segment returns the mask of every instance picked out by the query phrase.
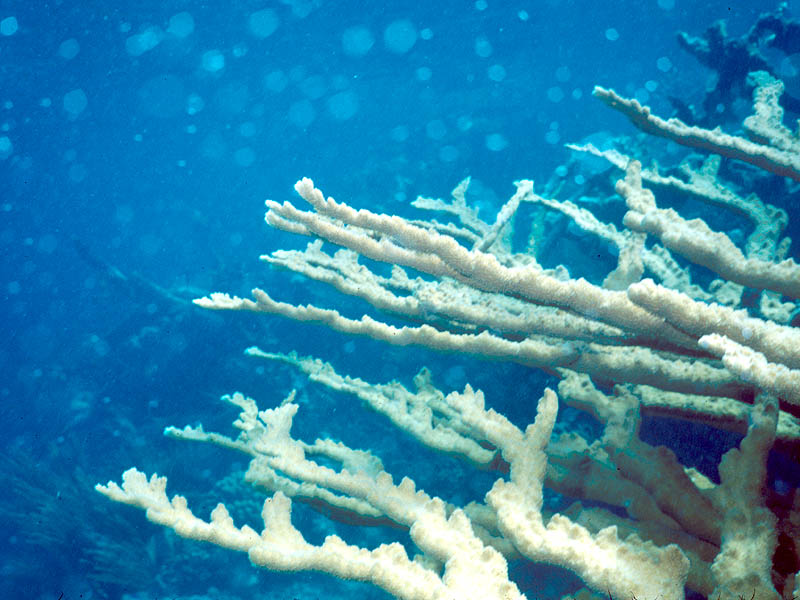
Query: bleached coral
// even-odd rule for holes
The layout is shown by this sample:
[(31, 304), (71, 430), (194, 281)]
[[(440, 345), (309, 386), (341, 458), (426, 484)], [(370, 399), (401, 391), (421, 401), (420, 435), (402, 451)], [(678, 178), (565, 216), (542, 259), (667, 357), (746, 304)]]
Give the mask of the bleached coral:
[[(554, 391), (544, 391), (534, 422), (523, 431), (486, 405), (482, 393), (470, 387), (447, 395), (437, 390), (426, 371), (415, 379), (416, 390), (342, 376), (320, 361), (250, 349), (250, 355), (290, 363), (319, 383), (356, 396), (419, 442), (488, 469), (508, 465), (509, 478), (499, 477), (482, 502), (456, 507), (419, 489), (409, 478), (396, 484), (376, 456), (323, 439), (311, 444), (293, 438), (289, 429), (299, 408), (291, 396), (275, 409), (259, 410), (254, 401), (239, 394), (224, 398), (241, 409), (236, 440), (197, 428), (167, 429), (172, 437), (214, 443), (246, 453), (252, 459), (246, 479), (272, 493), (263, 506), (264, 531), (236, 527), (222, 504), (206, 523), (192, 514), (182, 497), (167, 499), (165, 479), (129, 470), (122, 483), (97, 487), (110, 498), (146, 509), (148, 518), (186, 536), (248, 553), (253, 564), (276, 570), (319, 570), (344, 578), (369, 581), (401, 599), (506, 599), (524, 597), (508, 576), (506, 559), (519, 556), (572, 569), (592, 589), (618, 597), (682, 599), (685, 587), (720, 599), (789, 597), (800, 576), (787, 570), (797, 559), (800, 495), (780, 511), (771, 510), (776, 495), (766, 493), (766, 455), (775, 444), (798, 446), (800, 427), (795, 410), (800, 400), (800, 336), (786, 324), (800, 292), (800, 266), (786, 258), (785, 213), (754, 197), (740, 198), (717, 178), (718, 161), (708, 160), (700, 171), (687, 169), (688, 181), (647, 168), (619, 153), (581, 147), (626, 170), (616, 189), (629, 207), (621, 231), (573, 202), (539, 197), (525, 180), (491, 223), (482, 222), (465, 201), (468, 180), (455, 189), (453, 202), (419, 199), (415, 206), (452, 217), (452, 222), (412, 220), (360, 210), (327, 197), (306, 178), (295, 189), (311, 210), (269, 200), (267, 222), (275, 228), (315, 238), (304, 252), (276, 251), (263, 259), (369, 301), (376, 310), (423, 323), (399, 327), (369, 315), (351, 319), (330, 308), (284, 304), (257, 288), (251, 300), (216, 293), (195, 302), (202, 307), (276, 314), (397, 345), (414, 345), (519, 363), (558, 375), (561, 401), (596, 416), (604, 430), (596, 442), (574, 433), (551, 436), (559, 401)], [(760, 134), (755, 141), (653, 117), (648, 108), (599, 87), (594, 94), (630, 117), (642, 130), (724, 156), (745, 160), (778, 175), (799, 179), (796, 137), (776, 122), (778, 83), (756, 75), (756, 115), (747, 128)], [(525, 205), (554, 211), (621, 249), (617, 266), (601, 285), (570, 277), (566, 268), (544, 269), (534, 256), (514, 251), (510, 235)], [(642, 413), (688, 420), (747, 433), (740, 446), (722, 458), (720, 486), (680, 463), (672, 451), (647, 445), (638, 436)], [(412, 560), (398, 543), (362, 550), (332, 535), (321, 545), (309, 544), (291, 523), (292, 498), (311, 502), (364, 524), (393, 523), (407, 528), (420, 554)], [(756, 229), (743, 251), (724, 233), (658, 205), (658, 197), (646, 184), (685, 193), (749, 216)], [(543, 504), (543, 488), (617, 508), (613, 511), (576, 504), (563, 514), (548, 515)], [(712, 270), (719, 278), (705, 288), (692, 280), (692, 268), (680, 266), (676, 256)], [(371, 270), (359, 256), (394, 265), (390, 277)], [(343, 247), (337, 254), (327, 255), (320, 240)], [(761, 300), (743, 304), (744, 285)], [(613, 385), (610, 394), (599, 391), (597, 383)], [(778, 553), (791, 554), (791, 560), (772, 561)]]

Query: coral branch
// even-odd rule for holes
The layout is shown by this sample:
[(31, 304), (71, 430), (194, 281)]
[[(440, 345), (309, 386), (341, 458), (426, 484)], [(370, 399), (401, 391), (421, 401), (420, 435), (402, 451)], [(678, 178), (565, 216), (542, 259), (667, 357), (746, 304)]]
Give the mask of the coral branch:
[[(593, 94), (607, 105), (628, 117), (634, 125), (646, 133), (666, 138), (682, 145), (700, 149), (726, 157), (749, 163), (774, 174), (800, 181), (800, 141), (782, 130), (778, 133), (772, 126), (759, 126), (766, 119), (769, 123), (780, 122), (783, 113), (777, 102), (776, 92), (755, 91), (757, 102), (770, 102), (769, 108), (757, 108), (758, 120), (750, 121), (751, 129), (764, 132), (768, 137), (769, 145), (724, 133), (718, 129), (710, 130), (688, 125), (675, 118), (665, 120), (653, 115), (648, 106), (643, 106), (635, 99), (625, 99), (612, 90), (596, 86)], [(779, 85), (782, 92), (782, 83), (767, 79), (764, 85)]]

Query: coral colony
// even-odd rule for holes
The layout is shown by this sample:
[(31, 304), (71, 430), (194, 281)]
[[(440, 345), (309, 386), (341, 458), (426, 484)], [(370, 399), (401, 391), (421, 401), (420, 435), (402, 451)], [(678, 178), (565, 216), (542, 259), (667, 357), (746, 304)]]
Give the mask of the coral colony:
[[(588, 145), (571, 147), (578, 154), (600, 157), (624, 172), (615, 188), (628, 207), (620, 229), (572, 202), (537, 195), (531, 181), (522, 181), (491, 223), (481, 219), (467, 201), (468, 180), (457, 187), (451, 201), (419, 198), (413, 206), (438, 218), (414, 220), (359, 210), (327, 197), (307, 178), (294, 186), (305, 205), (268, 201), (267, 224), (312, 239), (304, 251), (275, 251), (262, 259), (367, 301), (379, 313), (410, 322), (399, 328), (371, 315), (353, 319), (327, 308), (286, 304), (255, 288), (252, 300), (217, 293), (194, 301), (203, 308), (275, 314), (400, 346), (417, 346), (516, 363), (558, 375), (557, 389), (544, 389), (534, 421), (523, 430), (484, 404), (484, 394), (468, 385), (462, 392), (442, 393), (423, 369), (411, 390), (397, 383), (379, 384), (341, 375), (321, 360), (248, 349), (253, 356), (290, 363), (319, 384), (354, 395), (417, 442), (481, 468), (506, 465), (481, 502), (457, 507), (428, 494), (408, 478), (386, 472), (376, 455), (325, 438), (310, 444), (293, 438), (290, 431), (298, 406), (292, 394), (276, 408), (259, 410), (254, 400), (237, 393), (223, 399), (239, 408), (236, 439), (194, 427), (166, 430), (171, 437), (209, 442), (246, 453), (251, 461), (246, 480), (269, 492), (263, 508), (264, 531), (237, 526), (222, 503), (207, 522), (193, 514), (182, 496), (167, 499), (165, 478), (130, 469), (121, 482), (96, 486), (108, 498), (145, 509), (148, 519), (184, 536), (248, 554), (253, 565), (277, 571), (317, 571), (374, 585), (401, 599), (511, 600), (525, 597), (508, 575), (509, 558), (560, 566), (574, 572), (596, 597), (676, 600), (690, 591), (718, 599), (800, 597), (799, 550), (800, 493), (767, 488), (767, 455), (771, 448), (796, 449), (800, 435), (800, 329), (791, 326), (800, 296), (800, 265), (788, 258), (787, 213), (752, 194), (743, 194), (719, 176), (722, 158), (745, 162), (751, 177), (800, 179), (800, 137), (783, 125), (782, 83), (765, 72), (750, 73), (755, 110), (743, 123), (745, 137), (659, 118), (639, 102), (598, 87), (593, 95), (628, 117), (641, 131), (707, 153), (704, 161), (686, 160), (675, 173), (641, 166), (640, 158)], [(524, 208), (537, 216), (556, 211), (576, 227), (618, 249), (617, 264), (600, 285), (569, 276), (568, 265), (545, 269), (532, 251), (515, 252), (512, 232), (537, 228), (521, 217)], [(641, 415), (666, 416), (674, 428), (686, 420), (747, 435), (719, 463), (720, 484), (681, 464), (672, 450), (647, 444), (638, 437)], [(309, 502), (366, 524), (390, 521), (407, 529), (417, 552), (412, 559), (400, 542), (362, 549), (331, 534), (320, 546), (307, 542), (291, 520), (293, 500)], [(732, 235), (658, 205), (660, 195), (681, 195), (742, 217), (750, 223), (749, 235)], [(559, 403), (588, 412), (604, 426), (593, 442), (574, 432), (552, 435)], [(543, 488), (580, 500), (561, 515), (546, 511)], [(391, 273), (375, 271), (373, 260), (392, 265)]]

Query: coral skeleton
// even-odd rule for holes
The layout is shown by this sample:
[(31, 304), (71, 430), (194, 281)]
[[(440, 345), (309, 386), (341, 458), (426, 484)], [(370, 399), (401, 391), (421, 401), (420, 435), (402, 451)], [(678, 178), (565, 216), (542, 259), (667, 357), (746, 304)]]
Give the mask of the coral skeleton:
[[(309, 444), (292, 436), (291, 427), (300, 407), (292, 393), (276, 408), (263, 409), (240, 392), (222, 399), (239, 410), (236, 438), (194, 427), (166, 429), (176, 439), (209, 442), (244, 453), (251, 460), (245, 479), (269, 493), (263, 507), (263, 531), (237, 525), (221, 503), (206, 521), (193, 513), (182, 496), (167, 497), (165, 478), (132, 469), (97, 490), (113, 500), (143, 508), (149, 520), (184, 536), (248, 554), (254, 566), (279, 571), (320, 571), (340, 578), (368, 582), (403, 600), (511, 600), (525, 597), (509, 576), (509, 558), (559, 566), (574, 572), (597, 597), (679, 600), (689, 590), (718, 600), (800, 598), (800, 493), (796, 490), (777, 492), (767, 487), (767, 455), (773, 447), (796, 455), (800, 436), (800, 330), (789, 323), (800, 302), (800, 266), (788, 256), (787, 213), (752, 194), (743, 197), (719, 175), (721, 160), (746, 161), (760, 177), (800, 180), (800, 137), (782, 123), (781, 82), (764, 73), (753, 73), (754, 113), (744, 124), (748, 138), (657, 117), (635, 100), (598, 86), (594, 95), (629, 118), (642, 131), (709, 154), (700, 168), (687, 162), (675, 176), (616, 151), (571, 145), (578, 156), (589, 152), (624, 172), (615, 187), (628, 209), (620, 226), (604, 222), (575, 201), (539, 195), (525, 179), (491, 222), (483, 221), (468, 201), (468, 179), (454, 190), (452, 200), (418, 199), (413, 206), (443, 219), (409, 219), (356, 208), (327, 196), (307, 177), (294, 186), (303, 203), (267, 201), (266, 222), (272, 227), (312, 239), (304, 251), (275, 250), (261, 259), (369, 302), (374, 312), (354, 319), (326, 306), (288, 304), (257, 288), (249, 299), (218, 293), (194, 301), (200, 307), (277, 315), (398, 346), (416, 346), (541, 369), (557, 378), (557, 388), (542, 391), (534, 421), (522, 429), (491, 408), (480, 389), (446, 393), (436, 388), (425, 368), (415, 377), (413, 390), (398, 383), (371, 382), (340, 374), (322, 360), (249, 348), (252, 358), (286, 363), (320, 385), (356, 397), (416, 443), (456, 457), (475, 469), (497, 469), (497, 478), (482, 501), (458, 507), (424, 491), (411, 479), (386, 472), (377, 455), (324, 438)], [(554, 216), (618, 249), (616, 266), (601, 283), (573, 277), (566, 266), (544, 268), (533, 249), (544, 233), (522, 215)], [(638, 435), (643, 414), (669, 418), (674, 428), (688, 421), (743, 434), (742, 442), (721, 458), (718, 483), (680, 462), (672, 450), (647, 444)], [(400, 542), (362, 549), (332, 535), (315, 546), (292, 523), (292, 505), (302, 500), (365, 526), (391, 523), (407, 530), (418, 554), (411, 556)], [(744, 217), (753, 228), (745, 241), (658, 204), (660, 195), (683, 195)], [(587, 412), (603, 426), (599, 439), (589, 440), (577, 432), (553, 433), (559, 404)], [(568, 510), (552, 514), (543, 499), (545, 488), (578, 500)], [(511, 240), (527, 225), (532, 240), (527, 251), (518, 253)], [(694, 278), (698, 266), (715, 279)], [(391, 265), (391, 273), (374, 267), (375, 261)]]

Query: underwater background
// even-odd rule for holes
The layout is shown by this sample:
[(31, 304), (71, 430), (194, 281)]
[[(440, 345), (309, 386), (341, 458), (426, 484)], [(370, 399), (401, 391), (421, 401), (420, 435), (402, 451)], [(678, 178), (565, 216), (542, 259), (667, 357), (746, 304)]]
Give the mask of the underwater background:
[[(637, 132), (624, 118), (591, 97), (596, 84), (647, 103), (662, 117), (675, 113), (677, 102), (698, 107), (717, 82), (714, 73), (678, 44), (677, 32), (699, 35), (720, 18), (733, 38), (747, 32), (761, 13), (778, 9), (776, 2), (486, 0), (411, 2), (304, 0), (209, 2), (3, 0), (0, 4), (0, 332), (0, 597), (44, 599), (272, 598), (279, 599), (389, 598), (376, 588), (311, 573), (283, 574), (255, 570), (245, 557), (178, 537), (146, 521), (140, 511), (108, 501), (92, 489), (131, 466), (169, 476), (170, 492), (188, 496), (196, 514), (204, 516), (223, 498), (237, 521), (257, 525), (262, 495), (241, 481), (246, 462), (232, 453), (164, 438), (165, 426), (202, 423), (210, 430), (230, 432), (235, 413), (217, 398), (239, 390), (268, 408), (296, 389), (303, 410), (294, 432), (308, 442), (325, 434), (355, 447), (376, 449), (391, 473), (411, 476), (419, 486), (457, 502), (481, 498), (493, 478), (428, 451), (349, 399), (310, 383), (288, 367), (243, 356), (247, 346), (319, 357), (371, 382), (408, 381), (427, 365), (442, 389), (461, 389), (467, 382), (485, 392), (489, 403), (521, 425), (530, 421), (542, 389), (554, 380), (540, 371), (415, 348), (411, 351), (275, 317), (211, 313), (190, 302), (215, 290), (245, 295), (258, 284), (283, 301), (335, 306), (359, 315), (359, 303), (312, 282), (267, 268), (258, 255), (306, 243), (265, 226), (263, 201), (293, 199), (293, 183), (311, 176), (326, 194), (371, 211), (407, 214), (416, 195), (445, 198), (469, 174), (472, 198), (486, 219), (513, 193), (512, 181), (531, 177), (542, 190), (555, 174), (569, 173), (571, 186), (602, 169), (587, 159), (579, 176), (566, 143), (606, 143)], [(643, 439), (671, 446), (679, 456), (714, 478), (719, 457), (741, 438), (686, 425), (666, 439), (656, 418), (645, 421)], [(560, 569), (511, 563), (512, 576), (529, 598), (555, 598), (581, 587), (577, 578)], [(369, 547), (398, 537), (398, 532), (353, 528), (296, 505), (293, 520), (313, 542), (332, 532)], [(603, 278), (616, 259), (585, 256), (581, 231), (567, 229), (544, 263), (569, 263), (574, 276)], [(767, 57), (792, 96), (800, 98), (800, 55)], [(704, 124), (736, 129), (750, 107), (745, 96), (742, 106), (725, 106), (704, 115)], [(594, 424), (565, 410), (560, 418), (590, 434)], [(778, 196), (768, 200), (787, 210), (797, 240), (797, 208)]]

